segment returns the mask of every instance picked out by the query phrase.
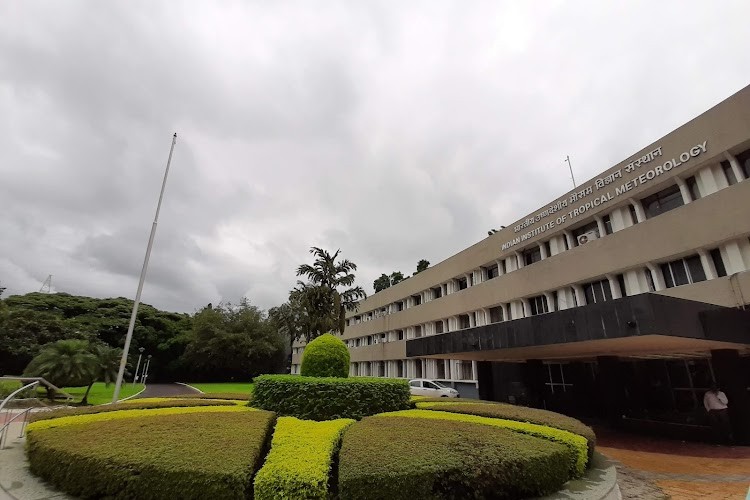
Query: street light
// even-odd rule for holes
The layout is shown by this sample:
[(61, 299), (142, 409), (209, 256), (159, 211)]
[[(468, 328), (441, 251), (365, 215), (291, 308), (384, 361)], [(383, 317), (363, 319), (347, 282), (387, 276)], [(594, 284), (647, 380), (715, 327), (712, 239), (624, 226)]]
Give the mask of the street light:
[(139, 355), (133, 381), (132, 386), (133, 387), (134, 387), (136, 382), (138, 379), (138, 372), (140, 365), (142, 355), (145, 349), (144, 347), (141, 347), (137, 350), (139, 350)]
[(147, 380), (149, 367), (150, 367), (150, 360), (151, 362), (152, 355), (147, 355), (147, 360), (145, 366), (144, 373), (142, 377), (142, 382), (145, 386)]

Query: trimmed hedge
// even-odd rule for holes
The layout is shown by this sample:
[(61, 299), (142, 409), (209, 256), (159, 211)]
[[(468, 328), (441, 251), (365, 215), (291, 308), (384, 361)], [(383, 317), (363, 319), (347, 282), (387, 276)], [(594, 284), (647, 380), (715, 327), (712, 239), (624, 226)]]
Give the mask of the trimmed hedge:
[(18, 381), (14, 381), (0, 380), (0, 401), (8, 396), (15, 391), (21, 388), (22, 384)]
[(300, 370), (301, 376), (322, 377), (334, 377), (347, 378), (349, 374), (350, 354), (348, 349), (342, 340), (329, 333), (326, 333), (312, 340), (305, 348), (303, 352)]
[(260, 465), (274, 421), (273, 413), (260, 411), (235, 411), (213, 416), (208, 423), (204, 414), (176, 414), (165, 416), (95, 422), (87, 424), (46, 429), (34, 428), (45, 422), (30, 425), (27, 440), (27, 450), (31, 471), (66, 493), (80, 498), (98, 498), (151, 500), (162, 499), (245, 499), (251, 494), (250, 487), (253, 475)]
[(67, 416), (50, 417), (45, 419), (38, 419), (29, 424), (28, 428), (32, 430), (39, 430), (51, 428), (86, 424), (97, 422), (157, 416), (164, 416), (184, 414), (207, 413), (248, 413), (257, 410), (243, 406), (231, 405), (198, 405), (200, 406), (135, 409), (121, 409), (90, 414), (74, 414)]
[(370, 417), (354, 424), (345, 432), (340, 453), (338, 484), (340, 500), (396, 500), (481, 498), (512, 499), (544, 495), (558, 490), (569, 478), (568, 467), (570, 452), (565, 446), (534, 437), (491, 426), (443, 420), (432, 420), (427, 423), (421, 419), (392, 416), (388, 418)]
[(297, 499), (302, 500), (325, 500), (333, 496), (333, 492), (329, 491), (329, 479), (340, 444), (343, 431), (355, 421), (348, 419), (320, 422), (299, 420), (293, 417), (280, 417), (277, 422), (272, 441), (272, 447), (265, 463), (256, 476), (254, 483), (255, 500)]
[(360, 419), (366, 416), (384, 412), (410, 408), (410, 395), (407, 381), (399, 379), (371, 378), (330, 378), (304, 377), (292, 375), (265, 375), (255, 378), (255, 389), (249, 403), (254, 407), (276, 412), (281, 415), (319, 421), (346, 418)]
[(176, 396), (177, 398), (192, 399), (212, 399), (231, 400), (235, 401), (240, 400), (247, 402), (249, 398), (249, 393), (233, 393), (229, 392), (227, 393), (208, 393), (186, 394)]
[(588, 460), (587, 447), (587, 442), (584, 437), (563, 430), (541, 425), (511, 420), (484, 417), (472, 415), (420, 409), (381, 414), (377, 417), (402, 417), (422, 419), (448, 420), (485, 425), (502, 428), (556, 442), (566, 446), (570, 451), (568, 464), (572, 477), (579, 477), (584, 474)]
[(567, 431), (584, 437), (587, 441), (589, 463), (593, 455), (596, 443), (596, 436), (593, 430), (578, 420), (574, 418), (550, 411), (502, 403), (483, 401), (453, 401), (447, 402), (443, 399), (432, 398), (427, 400), (416, 402), (416, 407), (423, 409), (432, 409), (449, 412), (476, 415), (485, 417), (506, 419), (543, 425)]
[(167, 408), (190, 407), (225, 406), (236, 406), (236, 404), (230, 401), (213, 401), (171, 399), (164, 401), (147, 401), (139, 402), (136, 400), (120, 403), (87, 407), (67, 408), (62, 408), (48, 411), (36, 412), (31, 413), (29, 421), (33, 422), (70, 416), (95, 414), (125, 410), (137, 410)]

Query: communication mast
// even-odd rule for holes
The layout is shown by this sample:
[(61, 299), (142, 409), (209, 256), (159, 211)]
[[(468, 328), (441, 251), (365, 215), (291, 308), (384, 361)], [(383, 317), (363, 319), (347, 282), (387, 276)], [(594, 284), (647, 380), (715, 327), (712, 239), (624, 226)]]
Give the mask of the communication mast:
[(51, 293), (52, 287), (52, 275), (50, 274), (43, 283), (41, 289), (40, 287), (40, 292), (45, 293)]

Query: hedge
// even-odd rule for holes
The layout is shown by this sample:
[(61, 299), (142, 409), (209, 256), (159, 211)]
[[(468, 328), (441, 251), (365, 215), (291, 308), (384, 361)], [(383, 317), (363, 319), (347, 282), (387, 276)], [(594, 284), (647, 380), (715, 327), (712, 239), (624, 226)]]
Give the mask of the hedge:
[(568, 466), (570, 453), (565, 446), (534, 437), (491, 426), (444, 420), (429, 420), (393, 416), (388, 418), (368, 417), (354, 424), (345, 432), (340, 453), (338, 487), (341, 500), (395, 500), (483, 498), (512, 499), (544, 495), (558, 490), (569, 478)]
[(227, 393), (206, 393), (184, 394), (175, 397), (185, 399), (210, 399), (233, 400), (233, 401), (240, 400), (247, 402), (250, 396), (246, 393), (233, 393), (229, 392)]
[(21, 388), (22, 384), (18, 381), (14, 381), (0, 380), (0, 401), (1, 401), (15, 391)]
[(250, 404), (255, 407), (276, 412), (281, 415), (313, 420), (331, 420), (339, 418), (349, 418), (358, 419), (378, 413), (410, 408), (410, 395), (407, 381), (399, 379), (371, 378), (330, 378), (304, 377), (292, 375), (265, 375), (255, 378), (255, 387)]
[(355, 421), (350, 419), (344, 419), (322, 422), (315, 422), (307, 420), (299, 420), (293, 417), (282, 417), (278, 419), (273, 436), (271, 450), (263, 466), (256, 476), (254, 483), (255, 500), (297, 499), (302, 500), (324, 500), (334, 496), (334, 492), (329, 491), (329, 480), (344, 430)]
[(202, 413), (248, 413), (254, 411), (254, 408), (242, 407), (233, 404), (220, 406), (206, 405), (183, 407), (149, 408), (145, 409), (121, 409), (88, 414), (84, 413), (65, 416), (51, 417), (44, 419), (36, 419), (29, 424), (28, 429), (37, 430), (86, 424), (97, 422), (157, 416), (163, 416)]
[(330, 333), (326, 333), (316, 338), (306, 345), (303, 352), (301, 361), (300, 372), (303, 376), (318, 377), (336, 377), (345, 378), (349, 376), (350, 362), (350, 354), (348, 349), (343, 341)]
[(231, 406), (235, 406), (235, 403), (228, 401), (212, 401), (169, 399), (164, 401), (144, 400), (128, 400), (127, 402), (104, 405), (69, 408), (63, 408), (52, 410), (31, 413), (30, 421), (32, 422), (70, 416), (96, 414), (124, 410), (151, 409), (183, 407)]
[(45, 422), (30, 425), (27, 440), (27, 449), (31, 472), (43, 478), (57, 488), (75, 497), (148, 500), (165, 499), (243, 499), (251, 495), (250, 487), (253, 475), (260, 465), (273, 426), (274, 414), (261, 411), (236, 411), (214, 416), (208, 423), (204, 414), (174, 414), (165, 416), (93, 422), (88, 424), (45, 429), (33, 428)]
[(424, 419), (446, 420), (480, 424), (502, 428), (556, 442), (566, 446), (570, 451), (568, 464), (572, 477), (579, 477), (584, 474), (588, 460), (587, 443), (585, 438), (567, 431), (546, 426), (511, 420), (483, 417), (474, 415), (419, 409), (380, 414), (378, 417), (402, 417)]
[(417, 408), (428, 409), (436, 409), (442, 411), (521, 421), (562, 429), (584, 437), (587, 441), (589, 462), (592, 458), (596, 443), (596, 436), (593, 430), (578, 420), (561, 414), (550, 411), (502, 403), (481, 401), (463, 402), (447, 402), (443, 400), (433, 398), (429, 401), (416, 401)]

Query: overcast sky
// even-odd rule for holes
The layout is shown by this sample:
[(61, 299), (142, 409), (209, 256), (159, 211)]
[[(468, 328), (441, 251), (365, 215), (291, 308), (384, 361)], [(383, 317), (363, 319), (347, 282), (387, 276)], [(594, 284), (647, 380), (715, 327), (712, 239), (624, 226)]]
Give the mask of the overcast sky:
[(509, 224), (572, 188), (564, 157), (569, 154), (580, 182), (617, 163), (750, 83), (750, 2), (738, 1), (523, 2), (361, 1), (251, 2), (61, 1), (3, 0), (0, 7), (0, 281), (9, 294), (36, 291), (52, 273), (54, 290), (100, 297), (134, 296), (173, 131), (178, 138), (142, 301), (170, 310), (191, 312), (207, 303), (246, 297), (264, 309), (282, 303), (296, 280), (295, 267), (309, 260), (309, 246), (337, 249), (358, 265), (357, 280), (369, 293), (376, 276), (396, 270), (411, 274), (422, 257), (435, 264), (485, 237), (488, 229)]

